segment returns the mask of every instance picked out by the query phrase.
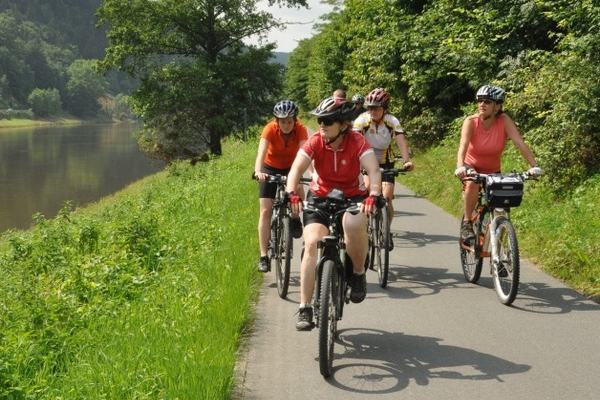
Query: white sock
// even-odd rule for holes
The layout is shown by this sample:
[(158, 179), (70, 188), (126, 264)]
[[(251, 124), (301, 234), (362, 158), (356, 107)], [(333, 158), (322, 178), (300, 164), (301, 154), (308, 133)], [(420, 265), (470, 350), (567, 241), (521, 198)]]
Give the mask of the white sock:
[(304, 308), (309, 307), (307, 308), (312, 308), (312, 304), (310, 303), (300, 303), (299, 308)]

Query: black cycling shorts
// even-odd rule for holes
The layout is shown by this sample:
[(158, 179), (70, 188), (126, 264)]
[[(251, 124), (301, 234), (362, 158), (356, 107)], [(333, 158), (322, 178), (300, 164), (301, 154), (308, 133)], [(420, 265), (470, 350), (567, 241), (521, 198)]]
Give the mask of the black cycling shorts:
[[(266, 198), (273, 199), (276, 197), (277, 187), (277, 183), (265, 182), (259, 182), (259, 198)], [(276, 175), (278, 174), (287, 176), (291, 168), (285, 169), (277, 169), (264, 164), (262, 168), (262, 172), (271, 175)]]
[[(328, 218), (317, 212), (313, 212), (309, 213), (310, 212), (303, 211), (303, 222), (305, 226), (314, 223), (318, 223), (325, 226), (329, 227), (329, 223)], [(321, 199), (323, 201), (325, 200), (317, 196), (309, 190), (307, 196), (307, 201), (312, 201)], [(352, 201), (358, 203), (363, 201), (367, 196), (355, 196), (351, 198)]]

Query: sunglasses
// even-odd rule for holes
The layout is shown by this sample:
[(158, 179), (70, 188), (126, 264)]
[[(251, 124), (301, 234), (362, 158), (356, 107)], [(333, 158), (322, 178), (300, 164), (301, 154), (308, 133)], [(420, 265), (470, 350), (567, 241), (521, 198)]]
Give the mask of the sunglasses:
[(491, 104), (493, 102), (492, 100), (484, 99), (479, 99), (478, 98), (477, 103), (483, 103), (487, 105)]
[(318, 118), (317, 121), (319, 125), (324, 124), (322, 125), (329, 126), (330, 126), (337, 122), (336, 120), (329, 118)]

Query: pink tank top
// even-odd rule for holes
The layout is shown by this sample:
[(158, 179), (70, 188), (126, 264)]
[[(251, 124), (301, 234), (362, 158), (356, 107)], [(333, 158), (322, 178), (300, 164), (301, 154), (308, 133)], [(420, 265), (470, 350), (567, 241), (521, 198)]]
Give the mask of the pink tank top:
[(483, 121), (477, 116), (471, 117), (475, 125), (467, 151), (465, 159), (465, 163), (472, 166), (480, 173), (493, 173), (501, 171), (501, 156), (506, 146), (507, 138), (504, 121), (504, 114), (496, 115), (496, 122), (487, 132), (483, 128)]

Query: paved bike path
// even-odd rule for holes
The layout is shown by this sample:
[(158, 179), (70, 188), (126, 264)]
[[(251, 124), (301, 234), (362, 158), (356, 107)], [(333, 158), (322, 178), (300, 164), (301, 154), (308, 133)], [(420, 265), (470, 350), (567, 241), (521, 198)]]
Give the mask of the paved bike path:
[(390, 254), (390, 274), (388, 288), (380, 289), (375, 271), (368, 271), (368, 296), (362, 304), (346, 304), (343, 320), (338, 323), (340, 339), (336, 344), (332, 377), (325, 379), (320, 375), (317, 354), (317, 331), (297, 332), (295, 326), (299, 297), (299, 260), (301, 241), (296, 239), (289, 294), (286, 301), (278, 297), (274, 271), (265, 275), (256, 311), (256, 319), (237, 367), (238, 382), (234, 399), (291, 399), (430, 399), (471, 398), (502, 399), (596, 399), (600, 392), (600, 306), (522, 260), (520, 291), (512, 307), (504, 306), (497, 301), (486, 258), (481, 279), (477, 285), (467, 283), (463, 277), (458, 250), (458, 219), (397, 184), (394, 202), (395, 214), (392, 224), (395, 248)]

